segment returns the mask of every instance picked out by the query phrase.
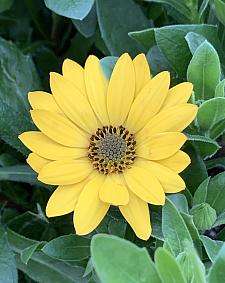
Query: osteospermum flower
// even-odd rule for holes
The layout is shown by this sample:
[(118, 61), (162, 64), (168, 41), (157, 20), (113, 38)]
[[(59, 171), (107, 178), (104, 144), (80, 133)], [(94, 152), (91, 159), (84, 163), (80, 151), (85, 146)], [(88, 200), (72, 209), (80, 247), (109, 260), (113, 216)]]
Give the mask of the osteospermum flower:
[(165, 201), (165, 193), (175, 193), (185, 189), (185, 183), (178, 174), (187, 167), (190, 162), (189, 156), (180, 149), (187, 139), (181, 131), (189, 125), (196, 115), (197, 107), (187, 102), (192, 92), (192, 84), (187, 82), (181, 83), (174, 87), (170, 88), (170, 77), (169, 72), (163, 71), (151, 79), (149, 67), (144, 55), (140, 54), (132, 61), (128, 54), (124, 54), (118, 59), (109, 81), (105, 77), (100, 66), (99, 60), (94, 56), (89, 56), (84, 69), (76, 63), (68, 59), (64, 61), (62, 69), (63, 76), (57, 73), (50, 73), (50, 84), (52, 95), (46, 92), (38, 91), (29, 93), (29, 100), (32, 107), (31, 116), (39, 131), (25, 132), (19, 138), (32, 152), (29, 156), (27, 161), (34, 170), (38, 172), (38, 179), (44, 183), (58, 186), (48, 201), (46, 212), (48, 217), (60, 216), (74, 211), (74, 225), (77, 234), (81, 235), (88, 234), (97, 227), (109, 209), (110, 205), (117, 206), (138, 237), (145, 240), (149, 238), (151, 233), (151, 228), (148, 204), (163, 205)]

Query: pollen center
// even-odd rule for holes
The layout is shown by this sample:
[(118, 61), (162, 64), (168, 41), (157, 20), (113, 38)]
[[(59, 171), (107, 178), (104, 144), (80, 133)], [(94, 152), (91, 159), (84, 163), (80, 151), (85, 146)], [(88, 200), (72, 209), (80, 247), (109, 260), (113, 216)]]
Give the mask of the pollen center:
[(96, 133), (91, 136), (90, 141), (89, 151), (88, 155), (94, 166), (97, 170), (104, 174), (119, 173), (123, 172), (126, 168), (130, 168), (135, 158), (136, 141), (135, 141), (133, 133), (132, 135), (127, 129), (122, 126), (117, 127), (109, 126), (105, 126), (102, 128), (97, 130)]

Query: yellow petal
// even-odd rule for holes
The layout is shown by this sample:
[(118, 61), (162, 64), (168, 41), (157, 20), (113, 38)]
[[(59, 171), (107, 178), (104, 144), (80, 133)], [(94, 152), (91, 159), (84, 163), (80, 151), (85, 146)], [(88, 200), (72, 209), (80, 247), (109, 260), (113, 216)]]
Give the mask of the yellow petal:
[(140, 141), (138, 142), (143, 142), (144, 140), (150, 138), (148, 137), (158, 133), (167, 132), (181, 131), (185, 129), (194, 119), (197, 113), (198, 108), (196, 105), (188, 104), (181, 104), (183, 105), (171, 107), (162, 111), (151, 119), (151, 120), (141, 131), (136, 134), (136, 139)]
[(129, 199), (129, 194), (126, 186), (123, 180), (120, 175), (113, 174), (111, 175), (106, 176), (105, 180), (101, 188), (100, 187), (99, 195), (100, 199), (104, 202), (109, 203), (116, 206), (119, 205), (125, 205), (128, 203)]
[(107, 107), (110, 121), (111, 125), (116, 126), (123, 124), (129, 112), (132, 103), (134, 98), (135, 86), (135, 75), (133, 63), (129, 55), (125, 52), (118, 60), (115, 66), (110, 79), (108, 87), (107, 96)]
[(192, 93), (193, 87), (192, 83), (187, 82), (183, 82), (175, 86), (169, 90), (167, 97), (162, 107), (162, 109), (168, 108), (174, 106), (186, 103), (189, 99)]
[(88, 140), (89, 136), (81, 130), (68, 119), (62, 115), (52, 112), (45, 110), (31, 110), (31, 115), (34, 122), (39, 129), (46, 135), (53, 140), (63, 145), (74, 147), (87, 147), (89, 143)]
[(150, 120), (159, 110), (166, 97), (169, 88), (170, 80), (170, 73), (165, 71), (160, 73), (148, 82), (146, 86), (142, 90), (136, 98), (133, 103), (130, 110), (126, 124), (128, 129), (133, 133), (135, 133), (145, 126)]
[(46, 165), (50, 162), (50, 160), (43, 158), (38, 155), (34, 153), (30, 153), (26, 161), (27, 161), (27, 162), (34, 171), (38, 172)]
[(149, 203), (159, 205), (163, 205), (165, 202), (165, 195), (162, 187), (157, 178), (148, 170), (144, 166), (140, 167), (132, 166), (132, 168), (124, 172), (124, 176), (127, 184), (130, 190), (143, 200)]
[(96, 176), (97, 171), (93, 171), (87, 178), (80, 182), (75, 184), (70, 185), (60, 186), (54, 191), (49, 200), (46, 209), (46, 213), (48, 217), (53, 217), (63, 215), (72, 212), (75, 208), (79, 198), (81, 192), (85, 186), (90, 180)]
[(158, 160), (167, 158), (175, 154), (183, 145), (186, 142), (187, 138), (184, 134), (177, 132), (167, 132), (165, 133), (156, 134), (150, 138), (144, 143), (139, 146), (137, 146), (136, 154), (140, 157), (145, 158), (151, 160)]
[(59, 186), (53, 193), (48, 201), (46, 209), (46, 215), (49, 217), (54, 217), (64, 215), (74, 211), (77, 202), (81, 192), (85, 185), (85, 181), (83, 181), (78, 183), (70, 185), (64, 186)]
[(172, 170), (176, 171), (178, 173), (182, 172), (191, 162), (190, 157), (184, 152), (180, 150), (172, 156), (168, 158), (157, 161), (158, 163), (171, 169)]
[(82, 67), (77, 63), (72, 60), (68, 59), (65, 59), (62, 66), (62, 70), (63, 76), (75, 85), (84, 96), (86, 96), (86, 92), (84, 78), (84, 71)]
[(92, 55), (88, 57), (88, 58), (85, 65), (85, 81), (88, 98), (93, 109), (96, 115), (102, 123), (104, 125), (108, 125), (109, 121), (106, 104), (106, 96), (107, 92), (108, 82), (103, 73), (101, 69), (100, 63), (98, 58)]
[(58, 104), (61, 108), (67, 117), (72, 120), (75, 124), (91, 134), (95, 132), (98, 127), (98, 124), (95, 116), (90, 104), (85, 96), (80, 93), (79, 89), (74, 86), (71, 82), (59, 74), (55, 73), (50, 73), (50, 84), (53, 95)]
[(38, 180), (42, 181), (43, 183), (55, 185), (68, 185), (80, 182), (81, 181), (87, 177), (93, 170), (93, 168), (89, 160), (85, 158), (82, 159), (74, 160), (59, 160), (51, 162), (44, 167), (43, 168), (40, 172), (38, 176)]
[(77, 235), (84, 235), (89, 233), (93, 231), (99, 224), (107, 212), (110, 205), (101, 201), (99, 197), (99, 188), (103, 185), (105, 177), (103, 174), (99, 174), (89, 182), (84, 188), (80, 196), (77, 204), (75, 209), (74, 218), (74, 224)]
[(142, 162), (138, 162), (138, 166), (142, 167), (143, 168), (148, 168), (149, 171), (158, 179), (162, 186), (165, 193), (175, 193), (185, 189), (185, 184), (182, 178), (174, 171), (156, 162), (148, 161), (140, 161)]
[(130, 197), (129, 202), (128, 204), (124, 206), (120, 206), (119, 208), (122, 214), (134, 231), (137, 236), (138, 237), (143, 240), (148, 240), (151, 234), (151, 229), (150, 216), (149, 211), (148, 204), (144, 201), (131, 192), (129, 192)]
[(19, 136), (19, 138), (23, 143), (25, 146), (38, 155), (47, 159), (54, 160), (70, 158), (74, 158), (74, 159), (86, 156), (88, 151), (87, 147), (85, 148), (79, 148), (67, 147), (55, 142), (42, 133), (37, 131), (32, 131), (30, 132), (25, 132)]
[(29, 102), (33, 109), (43, 109), (51, 111), (58, 113), (63, 113), (62, 111), (57, 104), (52, 95), (46, 92), (40, 91), (35, 91), (33, 92), (29, 92), (28, 94), (28, 98)]
[(150, 74), (150, 70), (148, 62), (144, 54), (140, 54), (136, 56), (133, 61), (135, 72), (135, 96), (138, 94), (151, 78)]

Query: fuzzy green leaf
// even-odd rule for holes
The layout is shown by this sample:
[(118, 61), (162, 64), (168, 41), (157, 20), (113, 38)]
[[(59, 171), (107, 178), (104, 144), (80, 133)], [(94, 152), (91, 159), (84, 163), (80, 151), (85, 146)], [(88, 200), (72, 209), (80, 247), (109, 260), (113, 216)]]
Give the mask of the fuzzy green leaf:
[(83, 19), (87, 16), (91, 9), (94, 3), (94, 0), (67, 0), (61, 1), (49, 0), (45, 0), (45, 3), (48, 8), (58, 14), (62, 16), (74, 19), (82, 20)]
[(224, 244), (225, 243), (221, 241), (217, 241), (213, 240), (206, 236), (203, 235), (200, 237), (205, 249), (208, 256), (211, 261), (214, 262), (219, 252)]
[(215, 141), (208, 137), (197, 135), (186, 135), (188, 136), (188, 140), (192, 142), (193, 145), (197, 147), (199, 153), (203, 159), (206, 159), (213, 156), (220, 148), (219, 144)]
[(165, 240), (168, 244), (174, 255), (178, 255), (181, 251), (182, 252), (185, 246), (185, 241), (187, 240), (191, 242), (192, 242), (192, 239), (188, 229), (182, 217), (173, 203), (168, 199), (167, 198), (165, 205), (163, 206), (162, 213), (162, 229)]
[(74, 235), (66, 235), (54, 239), (47, 243), (42, 249), (43, 252), (47, 255), (54, 258), (66, 261), (79, 261), (88, 258), (90, 255), (90, 247), (89, 249), (90, 244), (90, 240), (87, 238), (81, 237)]
[(214, 97), (215, 93), (215, 89), (220, 80), (221, 71), (220, 66), (220, 61), (217, 52), (213, 46), (207, 41), (205, 41), (198, 47), (193, 56), (188, 67), (187, 74), (188, 81), (192, 82), (194, 84), (194, 88), (195, 96), (196, 100), (206, 100)]
[(214, 0), (212, 3), (215, 13), (219, 21), (224, 25), (225, 25), (225, 2), (222, 0)]
[(7, 239), (7, 235), (0, 226), (0, 282), (9, 283), (17, 283), (18, 281), (18, 277), (14, 255), (10, 247)]
[(184, 276), (180, 267), (176, 261), (175, 257), (174, 257), (164, 248), (158, 248), (155, 253), (155, 264), (162, 282), (163, 283), (186, 283)]
[(5, 181), (23, 182), (28, 183), (34, 185), (42, 185), (42, 183), (37, 180), (37, 173), (34, 172), (29, 166), (25, 165), (17, 165), (13, 166), (5, 167), (0, 167), (0, 181), (7, 180)]
[(98, 275), (102, 282), (107, 283), (113, 283), (117, 282), (126, 283), (147, 283), (152, 282), (157, 283), (161, 283), (156, 270), (154, 264), (148, 254), (147, 250), (139, 248), (132, 243), (119, 238), (114, 236), (104, 235), (97, 235), (93, 237), (91, 245), (91, 251), (92, 261), (96, 271)]
[(215, 222), (217, 217), (215, 209), (214, 209), (207, 203), (202, 203), (193, 207), (190, 212), (193, 216), (193, 219), (196, 226), (199, 230), (207, 230), (211, 228)]
[(220, 97), (216, 97), (208, 100), (201, 104), (198, 111), (197, 117), (197, 121), (199, 126), (203, 131), (208, 132), (219, 122), (224, 119), (225, 119), (225, 98)]
[(225, 275), (225, 267), (224, 269), (225, 263), (225, 246), (224, 244), (217, 256), (212, 266), (209, 271), (208, 280), (209, 283), (220, 283), (224, 281)]
[(183, 273), (187, 281), (187, 282), (196, 283), (206, 283), (205, 270), (204, 264), (203, 264), (194, 248), (191, 244), (187, 244), (185, 251), (178, 255), (177, 260), (179, 264), (183, 271)]

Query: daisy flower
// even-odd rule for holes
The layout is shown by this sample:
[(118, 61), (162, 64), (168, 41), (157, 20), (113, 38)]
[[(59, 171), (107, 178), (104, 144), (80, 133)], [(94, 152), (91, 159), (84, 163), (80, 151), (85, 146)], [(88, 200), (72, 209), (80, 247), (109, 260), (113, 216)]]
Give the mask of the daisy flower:
[(170, 88), (170, 72), (164, 71), (151, 78), (148, 64), (144, 55), (140, 54), (132, 60), (128, 54), (123, 54), (118, 60), (113, 70), (110, 80), (106, 79), (101, 68), (99, 60), (96, 56), (89, 56), (83, 69), (80, 65), (71, 60), (67, 59), (63, 62), (62, 74), (50, 73), (50, 85), (52, 94), (41, 91), (29, 92), (29, 101), (32, 107), (31, 114), (33, 120), (39, 131), (25, 132), (18, 137), (32, 152), (27, 159), (28, 164), (38, 173), (38, 180), (46, 184), (57, 185), (47, 204), (46, 213), (49, 218), (74, 212), (74, 225), (77, 235), (85, 235), (94, 230), (105, 216), (110, 206), (117, 206), (138, 237), (146, 241), (151, 234), (150, 214), (148, 204), (164, 205), (165, 199), (165, 193), (175, 193), (185, 189), (185, 183), (179, 175), (190, 163), (190, 157), (180, 149), (188, 138), (181, 132), (195, 119), (198, 107), (187, 102), (192, 92), (192, 83), (184, 82)]

